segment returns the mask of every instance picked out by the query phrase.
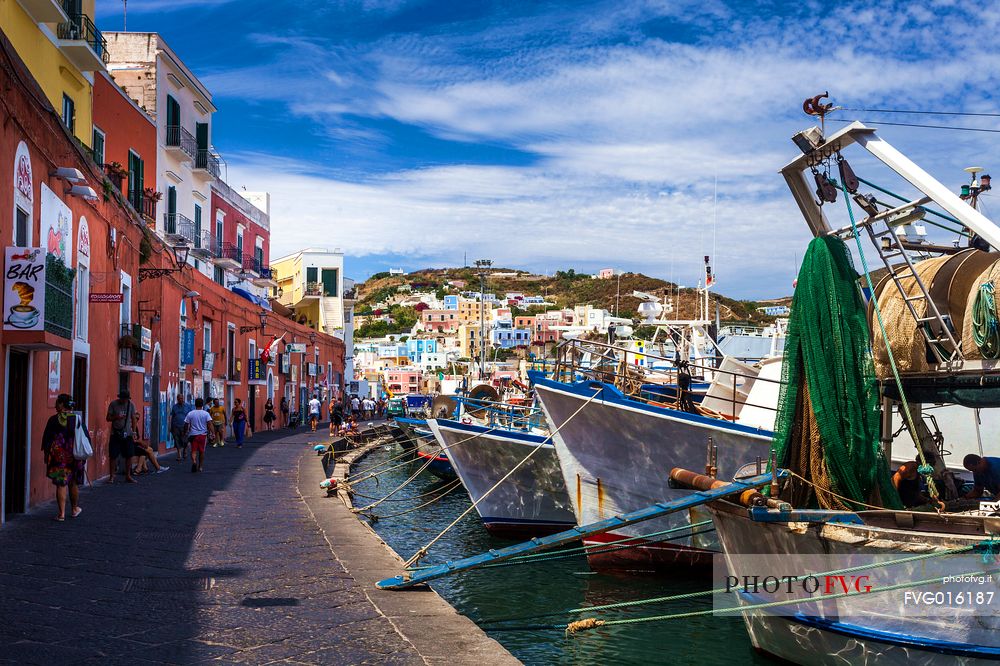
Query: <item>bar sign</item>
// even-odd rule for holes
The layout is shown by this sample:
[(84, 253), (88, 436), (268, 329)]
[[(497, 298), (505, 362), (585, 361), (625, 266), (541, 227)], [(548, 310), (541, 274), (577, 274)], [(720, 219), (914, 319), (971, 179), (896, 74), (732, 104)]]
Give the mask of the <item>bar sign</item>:
[(89, 303), (111, 303), (118, 304), (122, 303), (123, 294), (119, 293), (91, 293), (89, 296)]

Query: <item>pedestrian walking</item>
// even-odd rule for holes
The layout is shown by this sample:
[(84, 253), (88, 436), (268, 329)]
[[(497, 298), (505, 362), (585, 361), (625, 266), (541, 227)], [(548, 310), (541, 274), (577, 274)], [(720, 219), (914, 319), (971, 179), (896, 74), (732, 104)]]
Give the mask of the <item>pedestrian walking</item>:
[(110, 403), (105, 419), (112, 424), (109, 442), (110, 474), (108, 483), (114, 483), (119, 458), (123, 458), (124, 464), (125, 481), (129, 483), (137, 483), (132, 474), (132, 460), (135, 455), (134, 437), (138, 430), (138, 415), (130, 398), (129, 390), (121, 390), (118, 395), (118, 399)]
[(245, 409), (243, 408), (241, 399), (237, 398), (235, 401), (231, 416), (234, 436), (236, 442), (237, 448), (242, 448), (247, 428), (247, 415)]
[(79, 516), (82, 511), (79, 505), (79, 485), (84, 482), (85, 460), (76, 460), (73, 454), (76, 430), (76, 421), (79, 417), (71, 413), (74, 405), (71, 396), (61, 393), (57, 398), (55, 406), (56, 414), (50, 417), (43, 432), (41, 444), (48, 477), (56, 487), (57, 511), (56, 521), (64, 521), (66, 508), (67, 488), (73, 517)]
[(185, 416), (193, 409), (192, 405), (184, 400), (183, 394), (178, 393), (176, 403), (171, 407), (170, 420), (171, 433), (173, 437), (177, 454), (176, 459), (180, 461), (188, 457), (188, 441), (184, 433)]
[(316, 431), (320, 418), (321, 403), (317, 395), (314, 394), (308, 404), (309, 410), (309, 418), (312, 432)]
[(351, 406), (352, 414), (355, 419), (360, 418), (361, 414), (361, 403), (357, 395), (354, 395), (351, 400)]
[(192, 473), (200, 472), (203, 466), (208, 439), (214, 436), (215, 429), (212, 420), (212, 415), (204, 409), (204, 400), (197, 398), (193, 409), (185, 416), (185, 436), (190, 437), (191, 447)]
[(269, 431), (273, 430), (273, 423), (276, 419), (274, 408), (273, 400), (269, 397), (264, 405), (265, 413), (263, 419)]
[(289, 407), (288, 400), (286, 396), (282, 396), (280, 403), (280, 410), (282, 419), (283, 427), (288, 428), (289, 426), (290, 412)]
[(343, 422), (343, 411), (340, 403), (335, 396), (330, 401), (328, 408), (330, 415), (330, 434), (331, 436), (335, 435)]
[(225, 438), (227, 422), (227, 416), (225, 408), (221, 403), (221, 399), (215, 399), (212, 407), (208, 410), (212, 418), (212, 424), (214, 432), (213, 446), (225, 446)]

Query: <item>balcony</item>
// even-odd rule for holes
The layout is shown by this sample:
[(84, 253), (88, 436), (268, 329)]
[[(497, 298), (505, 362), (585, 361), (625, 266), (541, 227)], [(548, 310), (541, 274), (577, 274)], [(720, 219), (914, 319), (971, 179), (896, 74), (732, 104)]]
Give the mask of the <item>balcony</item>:
[(197, 152), (193, 169), (194, 174), (207, 180), (218, 179), (221, 173), (219, 158), (206, 149), (198, 149)]
[(87, 14), (69, 14), (68, 19), (58, 24), (57, 33), (60, 48), (69, 60), (83, 72), (91, 72), (103, 69), (109, 60), (106, 40)]
[(169, 242), (173, 244), (182, 243), (190, 245), (194, 244), (196, 236), (194, 222), (182, 214), (168, 212), (164, 214), (164, 238)]
[(144, 363), (144, 352), (141, 347), (141, 342), (136, 336), (135, 329), (135, 325), (131, 323), (126, 323), (121, 325), (120, 329), (119, 348), (119, 363), (121, 367), (142, 370)]
[(106, 163), (102, 165), (106, 178), (111, 182), (113, 186), (123, 193), (125, 192), (124, 185), (129, 173), (123, 169), (122, 165), (116, 162)]
[(262, 287), (276, 287), (278, 286), (273, 269), (267, 266), (260, 266), (257, 272), (259, 276), (251, 280), (256, 285)]
[(183, 160), (195, 160), (198, 151), (196, 138), (189, 131), (182, 127), (177, 125), (168, 125), (166, 128), (166, 137), (165, 144), (167, 151), (173, 153), (176, 158)]
[(212, 249), (212, 260), (215, 265), (228, 270), (238, 271), (242, 269), (243, 261), (243, 257), (241, 249), (237, 245), (230, 243), (220, 242), (213, 238)]
[(204, 230), (194, 239), (194, 246), (190, 254), (200, 259), (209, 260), (214, 257), (212, 248), (213, 238), (212, 233), (208, 230)]
[(19, 0), (22, 6), (35, 22), (40, 23), (61, 23), (68, 20), (68, 12), (63, 8), (61, 0)]
[(322, 297), (324, 294), (323, 284), (320, 282), (306, 282), (303, 294), (306, 297)]
[[(147, 224), (155, 225), (157, 200), (143, 192), (140, 201), (140, 211)], [(130, 199), (134, 204), (133, 193), (130, 193)]]

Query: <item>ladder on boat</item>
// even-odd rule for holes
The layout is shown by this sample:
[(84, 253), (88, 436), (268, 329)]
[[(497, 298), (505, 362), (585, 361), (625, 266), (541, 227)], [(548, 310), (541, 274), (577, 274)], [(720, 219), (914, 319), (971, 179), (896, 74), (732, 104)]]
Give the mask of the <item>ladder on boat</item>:
[[(578, 526), (556, 534), (531, 540), (500, 549), (492, 549), (484, 553), (405, 573), (401, 575), (379, 581), (376, 585), (379, 589), (403, 589), (424, 583), (444, 576), (571, 543), (586, 537), (603, 533), (626, 526), (661, 517), (769, 484), (772, 480), (772, 474), (766, 473), (740, 480), (735, 480), (726, 485), (708, 491), (694, 491), (689, 495), (673, 501), (657, 503), (651, 506), (586, 525)], [(779, 477), (787, 474), (782, 470), (777, 473)]]
[[(936, 360), (938, 370), (953, 371), (961, 369), (964, 361), (959, 343), (955, 337), (950, 317), (943, 316), (929, 294), (926, 286), (919, 276), (897, 233), (893, 218), (900, 217), (930, 201), (929, 196), (870, 217), (862, 223), (890, 277)], [(912, 280), (917, 292), (909, 295), (903, 284), (903, 280)], [(874, 227), (877, 222), (884, 223), (885, 229), (877, 232)], [(917, 312), (916, 303), (924, 303), (923, 314)], [(893, 266), (892, 261), (900, 257), (904, 263)], [(870, 296), (875, 299), (876, 294)]]

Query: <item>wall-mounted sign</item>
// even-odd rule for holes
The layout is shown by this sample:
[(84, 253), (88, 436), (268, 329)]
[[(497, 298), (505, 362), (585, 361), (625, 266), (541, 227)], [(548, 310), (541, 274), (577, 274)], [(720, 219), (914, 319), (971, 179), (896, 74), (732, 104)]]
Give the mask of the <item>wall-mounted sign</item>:
[(14, 179), (15, 191), (15, 204), (30, 214), (33, 202), (33, 186), (31, 161), (27, 146), (22, 140), (16, 150)]
[(212, 352), (205, 352), (203, 358), (203, 364), (202, 369), (207, 372), (211, 372), (214, 368), (216, 358), (216, 354)]
[(89, 260), (91, 250), (91, 244), (88, 224), (86, 218), (81, 216), (79, 220), (78, 239), (78, 262), (82, 256), (85, 260)]
[(61, 378), (61, 351), (50, 351), (48, 355), (48, 394), (50, 401), (54, 401), (58, 396), (60, 392)]
[(295, 384), (298, 380), (298, 365), (291, 365), (291, 382)]
[(181, 363), (184, 365), (190, 365), (194, 363), (194, 343), (195, 333), (194, 329), (183, 329), (182, 334)]
[(318, 376), (318, 365), (314, 363), (308, 363), (307, 365), (308, 375), (314, 377)]
[(145, 351), (152, 351), (151, 333), (151, 329), (139, 326), (139, 334), (140, 348)]
[(306, 353), (306, 343), (290, 343), (286, 345), (285, 352), (286, 354), (299, 353)]
[(210, 386), (210, 398), (214, 399), (219, 398), (219, 399), (223, 398), (225, 385), (224, 384), (224, 380), (220, 378), (221, 379), (213, 379)]
[(5, 252), (4, 295), (3, 300), (3, 330), (44, 330), (46, 253), (43, 248), (30, 248), (6, 247)]
[(122, 293), (89, 293), (89, 299), (90, 303), (101, 303), (118, 304), (122, 303), (123, 297)]
[(248, 362), (248, 380), (266, 380), (266, 365), (259, 359), (250, 359)]
[(283, 374), (288, 375), (290, 371), (290, 358), (289, 354), (285, 353), (279, 355), (279, 361), (280, 373)]
[(59, 198), (60, 197), (42, 182), (41, 187), (41, 242), (45, 245), (47, 253), (59, 258), (67, 267), (71, 267), (70, 243), (72, 242), (72, 214), (70, 208)]

